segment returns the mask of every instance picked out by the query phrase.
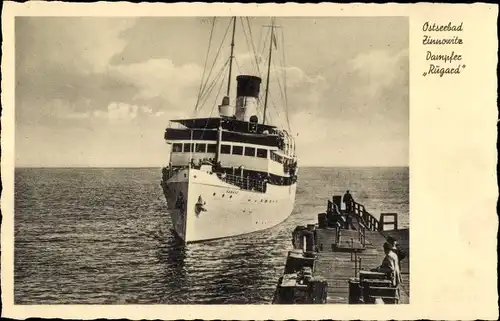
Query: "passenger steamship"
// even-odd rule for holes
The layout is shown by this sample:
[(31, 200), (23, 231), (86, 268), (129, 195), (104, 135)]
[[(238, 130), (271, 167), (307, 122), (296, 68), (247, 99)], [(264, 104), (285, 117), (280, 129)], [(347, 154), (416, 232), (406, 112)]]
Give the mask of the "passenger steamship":
[(185, 242), (191, 242), (228, 237), (249, 233), (269, 228), (282, 222), (290, 215), (294, 207), (298, 170), (294, 139), (288, 131), (266, 123), (266, 111), (268, 100), (272, 51), (276, 44), (275, 25), (270, 26), (267, 84), (264, 92), (265, 98), (261, 120), (259, 116), (261, 86), (262, 78), (254, 75), (237, 75), (236, 100), (231, 105), (230, 92), (231, 71), (233, 56), (236, 18), (232, 18), (233, 30), (227, 92), (218, 108), (219, 117), (197, 118), (172, 120), (165, 132), (164, 140), (171, 145), (170, 161), (168, 167), (163, 168), (162, 186), (176, 234)]

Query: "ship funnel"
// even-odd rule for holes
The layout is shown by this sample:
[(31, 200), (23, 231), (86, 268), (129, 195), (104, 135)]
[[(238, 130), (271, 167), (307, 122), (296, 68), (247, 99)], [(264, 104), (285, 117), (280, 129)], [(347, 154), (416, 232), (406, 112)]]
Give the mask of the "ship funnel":
[(237, 97), (251, 97), (258, 98), (260, 92), (260, 88), (261, 78), (256, 76), (244, 75), (238, 75), (237, 78)]
[(261, 78), (259, 77), (248, 75), (240, 75), (236, 77), (237, 81), (237, 88), (236, 111), (236, 119), (243, 121), (248, 121), (257, 119), (257, 104), (260, 91)]

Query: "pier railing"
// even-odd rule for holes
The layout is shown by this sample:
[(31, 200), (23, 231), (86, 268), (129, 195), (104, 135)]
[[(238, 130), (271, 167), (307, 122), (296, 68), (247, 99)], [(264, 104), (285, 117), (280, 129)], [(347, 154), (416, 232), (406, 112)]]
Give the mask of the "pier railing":
[(363, 247), (366, 246), (366, 240), (365, 231), (365, 227), (364, 227), (360, 225), (359, 228), (359, 239), (360, 245), (361, 243)]
[(365, 229), (372, 231), (384, 231), (387, 225), (392, 225), (392, 229), (397, 230), (398, 228), (398, 218), (397, 213), (381, 213), (380, 220), (366, 210), (365, 206), (354, 201), (346, 205), (346, 210), (344, 211), (340, 209), (340, 197), (336, 197), (334, 196), (332, 201), (328, 200), (327, 209), (327, 213), (332, 214), (342, 219), (342, 224), (351, 225), (353, 216), (357, 218), (357, 219), (364, 224), (359, 224), (359, 238), (361, 243), (363, 241)]
[(365, 206), (354, 201), (353, 200), (351, 207), (353, 215), (354, 214), (363, 219), (365, 225), (369, 230), (374, 231), (381, 230), (381, 225), (378, 219), (377, 219), (371, 214), (366, 210)]
[[(370, 230), (375, 231), (385, 231), (384, 227), (387, 225), (392, 225), (393, 230), (398, 230), (398, 217), (397, 213), (380, 213), (380, 219), (376, 218), (366, 210), (365, 206), (354, 201), (352, 201), (351, 208), (352, 213), (362, 218), (364, 222), (366, 227)], [(391, 218), (393, 219), (387, 222), (387, 218)]]
[[(337, 244), (339, 242), (340, 236), (341, 225), (345, 225), (343, 226), (349, 228), (351, 227), (347, 225), (352, 225), (353, 223), (351, 217), (352, 213), (346, 212), (342, 212), (339, 207), (335, 202), (328, 200), (327, 207), (327, 213), (332, 214), (336, 216), (341, 219), (341, 224), (336, 226), (336, 237), (335, 239)], [(357, 224), (356, 230), (358, 231), (358, 240), (361, 245), (365, 246), (366, 242), (365, 235), (366, 229), (363, 224)], [(361, 215), (358, 215), (358, 220), (362, 219)]]

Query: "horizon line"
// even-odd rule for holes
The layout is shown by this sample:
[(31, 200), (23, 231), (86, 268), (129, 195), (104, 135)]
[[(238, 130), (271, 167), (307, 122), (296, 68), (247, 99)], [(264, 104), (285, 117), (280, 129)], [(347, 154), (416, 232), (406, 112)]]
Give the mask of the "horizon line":
[[(98, 166), (84, 166), (80, 165), (70, 166), (43, 166), (25, 165), (20, 166), (14, 166), (14, 168), (32, 168), (45, 169), (43, 168), (51, 169), (49, 168), (58, 169), (68, 169), (81, 168), (83, 169), (87, 168), (102, 169), (125, 168), (161, 168), (166, 167), (165, 165), (155, 166), (108, 166), (104, 165)], [(300, 166), (300, 168), (409, 168), (409, 165), (309, 165), (307, 166)]]

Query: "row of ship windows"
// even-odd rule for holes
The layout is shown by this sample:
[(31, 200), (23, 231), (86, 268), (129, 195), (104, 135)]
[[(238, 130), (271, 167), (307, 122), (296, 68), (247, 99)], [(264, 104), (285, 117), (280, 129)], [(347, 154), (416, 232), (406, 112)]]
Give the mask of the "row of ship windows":
[[(269, 203), (267, 202), (272, 203), (276, 203), (279, 201), (275, 200), (269, 200), (261, 199), (260, 202)], [(248, 202), (250, 202), (253, 200), (249, 199), (248, 198)], [(254, 202), (258, 202), (257, 198), (256, 200), (255, 198)], [(216, 193), (213, 193), (213, 196), (216, 196)], [(222, 197), (225, 197), (225, 194), (222, 194)], [(229, 198), (232, 198), (232, 195), (229, 195)]]
[[(263, 158), (268, 158), (268, 150), (259, 148), (238, 146), (233, 145), (221, 144), (221, 154), (225, 154), (240, 155)], [(174, 143), (172, 147), (172, 153), (185, 153), (189, 152), (204, 153), (216, 153), (217, 146), (216, 144), (196, 143)]]

